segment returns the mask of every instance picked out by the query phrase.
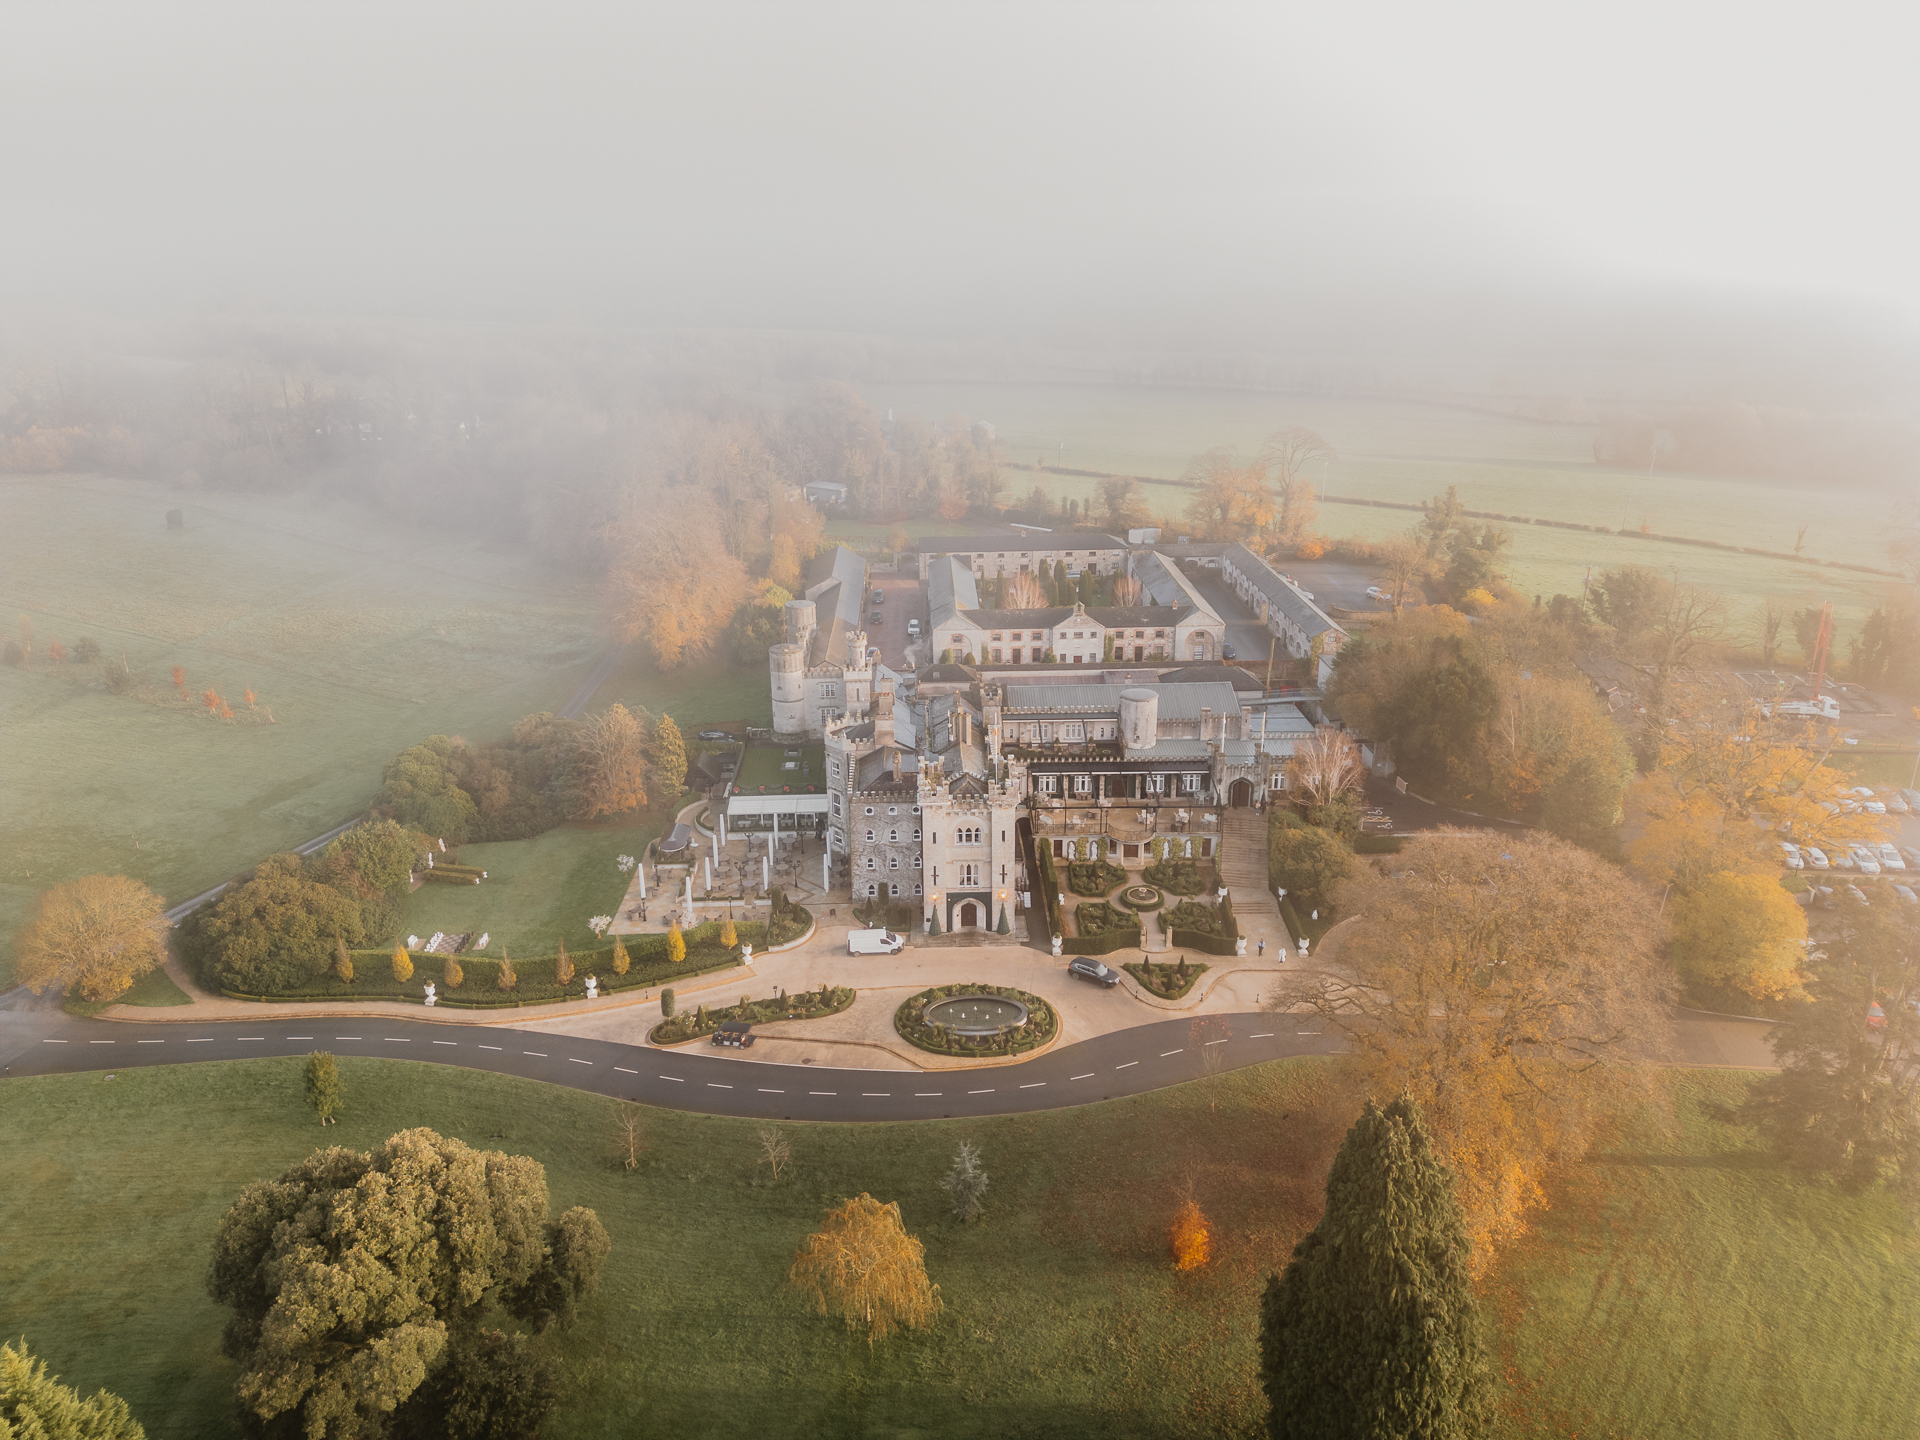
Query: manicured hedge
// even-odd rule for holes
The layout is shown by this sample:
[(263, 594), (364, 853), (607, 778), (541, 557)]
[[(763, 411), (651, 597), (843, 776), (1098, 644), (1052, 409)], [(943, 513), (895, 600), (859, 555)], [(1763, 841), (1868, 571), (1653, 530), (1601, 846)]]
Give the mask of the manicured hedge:
[(1218, 935), (1197, 931), (1176, 929), (1168, 932), (1168, 941), (1171, 946), (1182, 949), (1192, 949), (1219, 956), (1237, 956), (1237, 938)]
[(1049, 843), (1036, 837), (1029, 819), (1020, 819), (1018, 823), (1031, 860), (1031, 871), (1040, 894), (1049, 937), (1064, 935), (1058, 880)]
[(1105, 860), (1069, 862), (1068, 871), (1069, 887), (1077, 894), (1090, 897), (1101, 897), (1126, 881), (1127, 877), (1124, 869)]
[[(1177, 1000), (1185, 997), (1199, 979), (1210, 967), (1204, 963), (1191, 963), (1187, 965), (1188, 975), (1183, 982), (1177, 975), (1177, 965), (1164, 962), (1128, 962), (1121, 967), (1134, 977), (1148, 993), (1162, 999)], [(1170, 988), (1159, 988), (1163, 982)]]
[[(354, 982), (345, 984), (330, 972), (307, 979), (298, 988), (265, 996), (222, 990), (233, 999), (275, 1001), (421, 1000), (425, 982), (435, 982), (438, 1003), (456, 1008), (498, 1008), (583, 999), (585, 976), (596, 975), (602, 995), (663, 984), (739, 965), (738, 950), (719, 944), (720, 921), (709, 921), (686, 931), (687, 957), (677, 965), (668, 960), (666, 933), (622, 937), (631, 963), (626, 976), (613, 974), (613, 944), (569, 952), (575, 975), (565, 988), (556, 981), (556, 955), (513, 960), (517, 983), (511, 992), (498, 989), (499, 958), (463, 954), (458, 957), (466, 978), (458, 989), (447, 989), (442, 980), (445, 957), (421, 952), (409, 953), (414, 975), (403, 984), (392, 979), (390, 950), (353, 952)], [(810, 912), (798, 905), (790, 907), (772, 942), (778, 944), (804, 934), (813, 921)], [(735, 922), (738, 942), (765, 949), (767, 925), (759, 922)]]
[(1140, 931), (1132, 930), (1108, 932), (1090, 937), (1065, 937), (1062, 941), (1062, 953), (1066, 955), (1103, 956), (1120, 949), (1135, 948), (1140, 945)]
[(1353, 841), (1352, 848), (1356, 854), (1398, 854), (1404, 847), (1404, 838), (1387, 835), (1372, 835), (1362, 834)]
[(1143, 868), (1142, 878), (1145, 882), (1176, 894), (1190, 896), (1199, 893), (1202, 887), (1199, 862), (1191, 858), (1182, 857), (1176, 859), (1158, 862)]
[[(918, 1048), (943, 1055), (1009, 1055), (1023, 1053), (1048, 1043), (1059, 1031), (1059, 1017), (1051, 1005), (1042, 998), (1015, 988), (976, 984), (938, 986), (909, 997), (897, 1008), (894, 1020), (897, 1033)], [(1029, 1017), (1023, 1028), (993, 1037), (967, 1038), (950, 1036), (946, 1031), (926, 1023), (922, 1017), (926, 1006), (941, 999), (962, 996), (990, 996), (1014, 999), (1027, 1006)]]
[(841, 985), (826, 992), (816, 990), (783, 997), (776, 996), (726, 1007), (696, 1006), (692, 1012), (682, 1012), (663, 1021), (649, 1032), (649, 1043), (662, 1045), (683, 1043), (710, 1035), (726, 1022), (767, 1023), (783, 1020), (820, 1018), (844, 1012), (857, 999), (857, 990)]

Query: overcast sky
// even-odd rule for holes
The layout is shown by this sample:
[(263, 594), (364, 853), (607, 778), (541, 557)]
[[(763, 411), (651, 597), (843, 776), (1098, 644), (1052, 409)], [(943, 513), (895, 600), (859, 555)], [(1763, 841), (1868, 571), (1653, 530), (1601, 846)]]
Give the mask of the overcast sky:
[(1810, 308), (1907, 324), (1919, 299), (1913, 6), (1831, 4), (1099, 5), (709, 4), (693, 6), (12, 5), (1, 8), (0, 301), (106, 308), (230, 307), (706, 325), (981, 331), (1126, 344), (1229, 341), (1285, 350), (1290, 316), (1419, 314), (1439, 329), (1560, 307), (1616, 314), (1637, 304)]

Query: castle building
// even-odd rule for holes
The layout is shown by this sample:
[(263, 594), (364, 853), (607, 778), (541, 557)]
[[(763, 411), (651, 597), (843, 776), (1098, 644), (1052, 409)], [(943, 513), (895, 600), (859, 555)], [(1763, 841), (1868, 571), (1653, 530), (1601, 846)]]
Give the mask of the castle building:
[(779, 737), (822, 737), (827, 721), (866, 709), (873, 675), (872, 659), (861, 620), (867, 577), (866, 561), (843, 546), (815, 559), (804, 595), (788, 602), (783, 613), (784, 640), (769, 650), (774, 730)]

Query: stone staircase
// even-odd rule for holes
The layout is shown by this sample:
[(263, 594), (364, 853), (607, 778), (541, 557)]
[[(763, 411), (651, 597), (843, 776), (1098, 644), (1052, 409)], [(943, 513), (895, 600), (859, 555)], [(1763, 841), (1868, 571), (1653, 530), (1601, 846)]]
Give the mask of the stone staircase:
[(1223, 880), (1230, 891), (1241, 934), (1253, 942), (1264, 934), (1268, 942), (1268, 955), (1273, 956), (1276, 947), (1287, 948), (1287, 932), (1273, 891), (1268, 887), (1266, 817), (1250, 808), (1230, 808), (1223, 812), (1223, 836), (1225, 851), (1220, 869)]
[(944, 932), (938, 935), (916, 932), (910, 936), (909, 943), (911, 948), (982, 948), (990, 946), (1006, 946), (1020, 943), (1013, 935), (1003, 936), (991, 931), (965, 931), (958, 933)]

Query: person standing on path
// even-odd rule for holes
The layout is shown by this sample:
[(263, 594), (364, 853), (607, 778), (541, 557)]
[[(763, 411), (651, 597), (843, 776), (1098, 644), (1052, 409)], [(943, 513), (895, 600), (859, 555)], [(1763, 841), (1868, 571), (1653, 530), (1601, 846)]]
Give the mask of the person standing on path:
[(1264, 957), (1265, 945), (1265, 940), (1262, 936), (1258, 942), (1257, 952), (1260, 957)]

